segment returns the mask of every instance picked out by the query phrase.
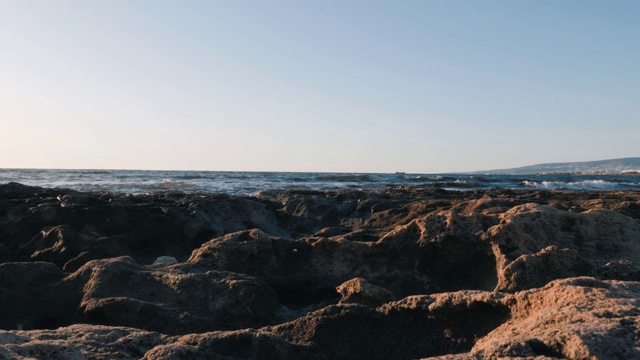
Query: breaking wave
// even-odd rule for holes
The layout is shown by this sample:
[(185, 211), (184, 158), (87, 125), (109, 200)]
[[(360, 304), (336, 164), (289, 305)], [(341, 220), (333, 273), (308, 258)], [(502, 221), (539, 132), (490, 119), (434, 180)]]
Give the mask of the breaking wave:
[(349, 189), (360, 189), (383, 190), (388, 187), (409, 186), (461, 191), (469, 190), (492, 189), (580, 190), (606, 191), (611, 190), (640, 190), (640, 176), (628, 175), (578, 175), (564, 174), (508, 175), (449, 174), (361, 173), (238, 172), (188, 171), (93, 170), (0, 169), (0, 183), (18, 182), (26, 185), (67, 188), (82, 191), (103, 191), (135, 194), (162, 191), (174, 191), (212, 193), (220, 193), (251, 196), (262, 191), (304, 189), (314, 191)]
[(552, 181), (543, 181), (539, 182), (535, 181), (526, 180), (521, 183), (525, 188), (547, 189), (552, 190), (558, 189), (569, 190), (612, 190), (625, 188), (624, 183), (601, 180), (588, 180), (572, 182)]

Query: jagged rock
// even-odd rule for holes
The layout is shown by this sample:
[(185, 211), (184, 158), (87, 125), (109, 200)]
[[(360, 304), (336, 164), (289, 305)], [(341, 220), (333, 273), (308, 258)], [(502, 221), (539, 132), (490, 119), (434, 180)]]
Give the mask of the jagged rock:
[[(391, 232), (376, 242), (351, 241), (340, 237), (311, 237), (290, 241), (272, 237), (257, 229), (226, 235), (208, 242), (193, 252), (187, 262), (210, 268), (249, 274), (262, 278), (280, 294), (282, 303), (306, 301), (305, 296), (318, 297), (322, 300), (334, 298), (335, 288), (347, 280), (358, 277), (388, 289), (398, 297), (413, 294), (465, 289), (493, 289), (497, 281), (495, 261), (490, 247), (476, 236), (453, 235), (434, 242), (429, 236), (422, 236), (421, 226), (425, 226), (423, 222), (414, 221)], [(475, 270), (470, 273), (463, 267), (472, 262)], [(459, 226), (464, 226), (465, 222), (460, 220)]]
[(343, 226), (338, 226), (336, 227), (326, 227), (318, 231), (314, 234), (314, 236), (321, 237), (331, 237), (341, 235), (343, 235), (351, 232), (351, 228)]
[[(474, 204), (464, 203), (455, 208), (447, 210), (438, 210), (394, 229), (381, 238), (378, 243), (388, 257), (394, 257), (406, 264), (415, 264), (415, 270), (427, 284), (421, 289), (414, 289), (414, 293), (424, 293), (450, 291), (465, 289), (489, 290), (494, 288), (497, 281), (495, 257), (489, 245), (481, 240), (483, 229), (487, 228), (491, 222), (486, 215), (465, 212), (465, 208)], [(472, 263), (473, 271), (467, 270)]]
[(355, 278), (342, 284), (336, 288), (337, 291), (342, 297), (340, 301), (341, 304), (352, 303), (373, 306), (378, 306), (382, 304), (393, 300), (393, 294), (388, 290), (378, 286), (370, 284), (364, 278)]
[(626, 259), (621, 260), (608, 262), (600, 269), (598, 273), (598, 277), (607, 280), (640, 281), (640, 267), (632, 262)]
[(592, 265), (582, 258), (576, 249), (559, 249), (555, 246), (550, 246), (533, 255), (522, 255), (510, 263), (502, 270), (501, 275), (506, 285), (499, 290), (511, 292), (540, 287), (555, 279), (572, 277), (578, 275), (590, 275), (592, 272)]
[(0, 331), (0, 359), (55, 359), (66, 360), (85, 359), (90, 360), (113, 359), (130, 360), (142, 358), (149, 350), (169, 340), (168, 336), (137, 329), (80, 324), (51, 330), (15, 331)]
[[(214, 195), (204, 196), (195, 194), (161, 193), (134, 196), (123, 194), (101, 193), (82, 193), (66, 189), (46, 189), (13, 183), (0, 185), (0, 212), (0, 243), (4, 249), (0, 249), (0, 258), (7, 257), (9, 261), (27, 261), (37, 259), (46, 259), (64, 266), (63, 262), (76, 258), (69, 266), (68, 271), (73, 271), (91, 259), (130, 254), (143, 263), (150, 263), (159, 256), (167, 255), (181, 259), (185, 258), (205, 241), (224, 234), (254, 228), (260, 228), (269, 234), (289, 239), (289, 233), (281, 228), (273, 210), (257, 200), (224, 195)], [(62, 243), (57, 244), (61, 234)]]
[(0, 354), (11, 359), (28, 354), (50, 358), (59, 353), (65, 358), (81, 355), (89, 359), (113, 358), (178, 359), (196, 358), (281, 359), (410, 359), (414, 358), (445, 359), (478, 359), (501, 358), (538, 359), (637, 358), (639, 354), (640, 282), (603, 281), (592, 278), (574, 278), (552, 282), (543, 288), (511, 294), (471, 291), (415, 296), (386, 304), (377, 309), (356, 305), (336, 305), (327, 307), (285, 324), (254, 330), (226, 331), (171, 337), (135, 329), (82, 325), (50, 330), (0, 332)]
[(412, 262), (403, 262), (401, 258), (385, 257), (385, 250), (374, 243), (368, 243), (322, 238), (309, 238), (290, 241), (271, 237), (258, 229), (226, 235), (210, 241), (194, 252), (187, 262), (199, 266), (216, 269), (250, 274), (262, 278), (277, 291), (281, 302), (288, 306), (306, 306), (314, 301), (319, 302), (331, 299), (339, 300), (334, 288), (357, 275), (370, 281), (385, 286), (389, 285), (401, 294), (406, 290), (402, 287), (416, 289), (418, 283), (424, 281), (405, 267)]
[(99, 237), (94, 233), (87, 231), (79, 232), (68, 226), (62, 225), (44, 229), (30, 241), (21, 246), (18, 253), (30, 254), (30, 258), (35, 261), (44, 261), (53, 263), (57, 265), (67, 272), (73, 272), (89, 260), (114, 257), (119, 256), (131, 255), (127, 242), (127, 238), (122, 236), (108, 237)]
[(88, 263), (67, 279), (83, 285), (83, 296), (79, 308), (80, 316), (75, 320), (103, 325), (126, 326), (172, 334), (209, 331), (221, 329), (235, 329), (266, 324), (273, 319), (278, 306), (273, 290), (258, 279), (245, 275), (226, 272), (208, 270), (179, 264), (160, 267), (143, 267), (128, 257), (103, 260), (95, 260)]
[(299, 236), (310, 235), (324, 228), (338, 226), (343, 218), (347, 217), (354, 213), (359, 202), (367, 197), (367, 194), (361, 191), (347, 191), (342, 190), (334, 192), (312, 191), (292, 191), (282, 192), (266, 191), (259, 194), (257, 199), (273, 204), (280, 220), (292, 233)]
[(247, 359), (281, 360), (314, 359), (321, 360), (306, 347), (285, 341), (279, 336), (271, 333), (258, 330), (240, 330), (234, 331), (216, 332), (186, 335), (170, 341), (165, 345), (157, 346), (146, 353), (143, 359), (148, 360), (158, 360), (165, 359), (169, 360), (212, 359)]
[(263, 329), (278, 334), (288, 341), (310, 347), (316, 353), (331, 359), (406, 359), (470, 351), (475, 339), (484, 335), (506, 321), (509, 315), (508, 307), (503, 303), (506, 295), (477, 291), (473, 292), (445, 293), (428, 296), (415, 296), (387, 304), (377, 309), (353, 304), (334, 305), (312, 312), (301, 318), (288, 323)]
[[(587, 275), (607, 279), (638, 281), (640, 277), (640, 195), (636, 192), (598, 192), (494, 190), (453, 192), (397, 186), (375, 191), (306, 191), (266, 192), (256, 197), (169, 193), (138, 195), (90, 193), (7, 184), (0, 186), (0, 326), (5, 329), (61, 329), (0, 332), (0, 357), (15, 358), (148, 358), (292, 359), (425, 358), (452, 359), (525, 358), (638, 358), (638, 282), (601, 281), (593, 278), (556, 279)], [(83, 325), (68, 326), (80, 322), (110, 325), (125, 325), (154, 331)], [(177, 262), (150, 265), (158, 256), (174, 257)], [(345, 296), (342, 302), (335, 289), (338, 285)], [(129, 253), (131, 258), (114, 257)]]
[(80, 324), (51, 330), (17, 331), (0, 331), (0, 359), (55, 359), (66, 360), (85, 359), (90, 360), (113, 359), (129, 360), (138, 359), (156, 360), (165, 359), (257, 359), (290, 360), (305, 359), (326, 360), (311, 353), (307, 347), (287, 342), (277, 335), (259, 330), (222, 331), (181, 336), (168, 336), (153, 332), (130, 328)]
[[(541, 286), (552, 280), (561, 278), (601, 273), (608, 262), (624, 260), (640, 263), (640, 223), (629, 217), (607, 210), (589, 210), (582, 213), (574, 213), (536, 204), (528, 204), (514, 207), (501, 215), (501, 223), (490, 228), (485, 235), (485, 240), (492, 243), (494, 253), (497, 261), (499, 280), (495, 291), (514, 291)], [(550, 246), (552, 250), (542, 250)]]
[(482, 358), (525, 357), (546, 356), (554, 358), (585, 359), (640, 359), (640, 282), (603, 281), (592, 278), (583, 277), (553, 281), (543, 288), (516, 293), (510, 301), (511, 319), (478, 341), (470, 352)]

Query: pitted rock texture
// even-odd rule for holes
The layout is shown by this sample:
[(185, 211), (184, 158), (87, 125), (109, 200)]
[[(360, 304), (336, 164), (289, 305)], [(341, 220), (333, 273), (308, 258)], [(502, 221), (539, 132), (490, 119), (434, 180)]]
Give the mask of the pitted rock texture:
[(581, 359), (640, 359), (640, 282), (603, 281), (594, 278), (582, 277), (554, 281), (540, 289), (528, 290), (517, 293), (508, 301), (511, 312), (511, 319), (474, 344), (472, 352), (485, 358), (491, 357), (544, 356), (556, 358)]
[(453, 192), (430, 188), (391, 187), (378, 191), (267, 191), (255, 197), (172, 193), (138, 195), (78, 192), (64, 189), (48, 189), (0, 183), (0, 329), (0, 358), (177, 359), (205, 358), (238, 359), (412, 359), (567, 358), (571, 359), (638, 358), (640, 255), (640, 194), (636, 192), (523, 191), (503, 190)]
[(355, 303), (365, 305), (379, 305), (393, 300), (393, 294), (388, 290), (378, 286), (368, 283), (365, 279), (359, 278), (354, 278), (342, 284), (335, 289), (341, 295), (340, 304)]
[(91, 261), (69, 277), (69, 281), (83, 284), (83, 296), (79, 306), (76, 321), (107, 325), (126, 326), (174, 334), (260, 326), (268, 323), (274, 318), (278, 305), (275, 292), (260, 280), (247, 275), (220, 271), (199, 269), (188, 265), (172, 265), (140, 266), (128, 257)]
[(514, 291), (543, 286), (551, 280), (575, 276), (603, 273), (608, 263), (623, 260), (632, 264), (640, 264), (640, 223), (636, 220), (609, 210), (588, 210), (582, 213), (574, 213), (536, 204), (527, 204), (512, 208), (500, 216), (501, 222), (488, 230), (484, 238), (492, 244), (499, 268), (499, 280), (496, 291)]

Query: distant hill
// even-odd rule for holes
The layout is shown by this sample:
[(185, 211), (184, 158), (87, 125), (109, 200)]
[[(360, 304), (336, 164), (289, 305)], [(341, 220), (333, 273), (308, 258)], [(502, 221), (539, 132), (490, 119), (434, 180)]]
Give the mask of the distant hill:
[(595, 161), (581, 162), (554, 163), (540, 164), (516, 168), (475, 172), (473, 173), (480, 174), (518, 175), (533, 174), (566, 173), (579, 174), (586, 174), (593, 175), (600, 174), (605, 175), (640, 172), (640, 157), (625, 158)]

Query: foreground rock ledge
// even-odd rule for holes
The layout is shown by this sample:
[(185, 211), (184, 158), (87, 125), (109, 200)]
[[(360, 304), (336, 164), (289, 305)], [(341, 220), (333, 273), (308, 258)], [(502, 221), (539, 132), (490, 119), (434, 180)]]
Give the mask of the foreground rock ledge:
[(202, 358), (240, 359), (334, 359), (445, 358), (513, 358), (630, 359), (640, 358), (640, 284), (636, 282), (606, 281), (588, 277), (580, 277), (554, 281), (542, 288), (512, 294), (472, 291), (413, 296), (375, 308), (353, 305), (334, 305), (310, 313), (294, 321), (273, 327), (173, 336), (131, 328), (90, 325), (74, 325), (53, 330), (0, 331), (0, 356), (7, 358), (109, 359), (179, 359)]
[(204, 358), (239, 359), (417, 359), (516, 358), (639, 359), (640, 195), (636, 192), (490, 191), (450, 192), (435, 189), (393, 188), (374, 192), (352, 191), (323, 192), (309, 191), (267, 192), (255, 197), (168, 193), (137, 196), (30, 187), (13, 183), (0, 186), (0, 329), (0, 358), (105, 359), (181, 359)]

